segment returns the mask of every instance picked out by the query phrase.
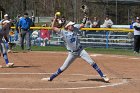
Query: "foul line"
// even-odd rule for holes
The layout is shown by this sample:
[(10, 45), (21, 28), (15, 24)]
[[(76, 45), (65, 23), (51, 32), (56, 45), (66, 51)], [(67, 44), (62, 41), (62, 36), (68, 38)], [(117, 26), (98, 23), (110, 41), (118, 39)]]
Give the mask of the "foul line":
[[(119, 59), (123, 58), (121, 59), (125, 58), (130, 59), (136, 60), (139, 60), (140, 58), (136, 57), (130, 57), (128, 58), (128, 56), (118, 55), (110, 55), (109, 57), (121, 58)], [(97, 56), (103, 56), (103, 54), (91, 54), (90, 56), (96, 57)]]

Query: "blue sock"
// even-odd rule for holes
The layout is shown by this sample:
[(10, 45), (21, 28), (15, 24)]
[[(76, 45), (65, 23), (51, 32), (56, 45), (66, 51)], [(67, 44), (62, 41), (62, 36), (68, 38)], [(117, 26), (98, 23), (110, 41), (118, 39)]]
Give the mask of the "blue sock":
[(5, 54), (4, 52), (3, 56), (6, 64), (10, 63), (9, 62), (6, 52)]
[(9, 49), (9, 45), (8, 42), (5, 42), (5, 45), (6, 49)]
[(62, 70), (60, 68), (50, 77), (50, 81), (51, 81), (60, 74), (62, 73)]
[(97, 65), (96, 62), (92, 67), (96, 70), (101, 77), (103, 77), (103, 75), (104, 75), (100, 69)]

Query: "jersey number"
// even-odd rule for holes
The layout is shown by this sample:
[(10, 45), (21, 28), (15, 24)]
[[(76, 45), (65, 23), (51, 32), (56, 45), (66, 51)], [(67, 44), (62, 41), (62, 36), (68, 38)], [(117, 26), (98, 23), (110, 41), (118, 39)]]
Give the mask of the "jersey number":
[(75, 42), (75, 38), (71, 38), (70, 40), (70, 44), (71, 43)]

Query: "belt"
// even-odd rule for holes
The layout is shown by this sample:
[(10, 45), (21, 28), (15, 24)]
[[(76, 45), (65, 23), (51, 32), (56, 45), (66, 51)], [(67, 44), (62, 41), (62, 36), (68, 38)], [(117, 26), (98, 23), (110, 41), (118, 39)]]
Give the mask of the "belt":
[(83, 49), (81, 45), (77, 50), (68, 50), (66, 51), (73, 52), (77, 52), (82, 49)]

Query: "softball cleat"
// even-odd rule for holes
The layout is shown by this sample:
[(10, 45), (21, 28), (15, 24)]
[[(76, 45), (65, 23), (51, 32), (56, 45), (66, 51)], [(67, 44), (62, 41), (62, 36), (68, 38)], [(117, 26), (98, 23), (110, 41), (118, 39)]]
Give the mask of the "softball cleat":
[(51, 81), (50, 78), (43, 78), (40, 80), (47, 81)]
[(105, 81), (103, 82), (109, 83), (109, 78), (105, 75), (101, 78)]
[(13, 67), (14, 65), (14, 63), (10, 63), (6, 64), (6, 67)]

